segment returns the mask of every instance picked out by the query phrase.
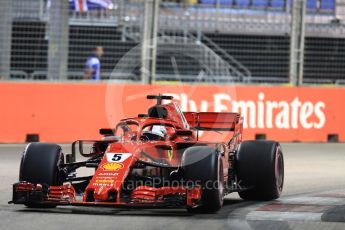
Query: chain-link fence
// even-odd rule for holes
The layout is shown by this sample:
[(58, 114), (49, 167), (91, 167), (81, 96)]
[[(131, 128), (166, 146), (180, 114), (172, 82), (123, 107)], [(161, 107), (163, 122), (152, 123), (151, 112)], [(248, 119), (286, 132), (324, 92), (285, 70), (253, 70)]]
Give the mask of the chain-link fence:
[[(153, 8), (158, 0), (60, 0), (1, 0), (0, 5), (0, 74), (4, 79), (23, 80), (71, 80), (98, 79), (94, 61), (100, 60), (100, 70), (99, 77), (103, 79), (133, 81), (143, 81), (146, 76), (155, 81), (173, 81), (226, 83), (235, 82), (242, 83), (345, 84), (345, 58), (345, 2), (341, 0), (188, 0), (180, 1), (166, 0), (159, 2), (158, 9)], [(104, 52), (97, 52), (94, 47), (102, 47)]]

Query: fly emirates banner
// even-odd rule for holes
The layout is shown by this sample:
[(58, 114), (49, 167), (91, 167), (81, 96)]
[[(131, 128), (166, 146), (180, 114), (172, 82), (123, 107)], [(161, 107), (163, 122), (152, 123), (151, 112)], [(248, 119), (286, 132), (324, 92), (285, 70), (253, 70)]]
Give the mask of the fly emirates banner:
[[(114, 127), (120, 119), (147, 113), (148, 107), (154, 105), (154, 101), (145, 99), (147, 94), (166, 94), (174, 96), (174, 100), (179, 104), (182, 111), (205, 112), (240, 112), (244, 119), (244, 139), (254, 139), (256, 134), (265, 134), (267, 139), (272, 139), (280, 141), (327, 141), (328, 135), (338, 135), (340, 141), (345, 141), (345, 88), (297, 87), (257, 86), (225, 86), (203, 85), (154, 85), (112, 84), (98, 83), (94, 84), (40, 83), (2, 83), (0, 87), (0, 91), (3, 96), (0, 102), (2, 110), (0, 124), (2, 128), (0, 132), (0, 142), (21, 142), (25, 140), (25, 136), (30, 133), (39, 134), (41, 141), (69, 142), (78, 139), (99, 139), (98, 128)], [(200, 134), (202, 139), (207, 139), (211, 136), (205, 132)], [(213, 133), (214, 137), (221, 134)]]

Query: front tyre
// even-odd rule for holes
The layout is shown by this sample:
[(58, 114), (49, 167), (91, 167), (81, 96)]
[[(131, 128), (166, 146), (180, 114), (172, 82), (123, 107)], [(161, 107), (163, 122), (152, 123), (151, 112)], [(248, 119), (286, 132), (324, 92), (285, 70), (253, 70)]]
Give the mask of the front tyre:
[(239, 192), (240, 197), (245, 200), (271, 200), (279, 198), (283, 188), (284, 180), (284, 160), (282, 150), (280, 145), (278, 142), (270, 141), (244, 141), (240, 146), (237, 155), (237, 173), (240, 186), (244, 187), (249, 189)]
[(187, 207), (189, 212), (203, 212), (210, 213), (218, 211), (223, 205), (224, 193), (224, 184), (223, 163), (220, 154), (213, 148), (206, 146), (197, 146), (195, 147), (191, 147), (185, 150), (182, 159), (182, 167), (183, 171), (184, 179), (187, 183), (191, 182), (196, 185), (200, 185), (202, 189), (201, 202), (201, 206), (196, 208)]
[[(62, 185), (62, 181), (59, 174), (59, 166), (63, 163), (64, 159), (60, 146), (55, 144), (45, 143), (31, 143), (27, 145), (22, 157), (20, 169), (19, 180), (29, 182), (35, 184), (44, 184), (48, 186), (57, 186)], [(25, 206), (32, 207), (56, 207), (51, 205), (33, 204), (30, 203)]]

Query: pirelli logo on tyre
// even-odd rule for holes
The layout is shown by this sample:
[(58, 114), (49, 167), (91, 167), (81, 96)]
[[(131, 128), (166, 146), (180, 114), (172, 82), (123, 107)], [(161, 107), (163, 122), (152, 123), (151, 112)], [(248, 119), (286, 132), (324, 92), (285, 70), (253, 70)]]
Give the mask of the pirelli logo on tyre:
[(123, 168), (124, 167), (123, 164), (119, 163), (116, 163), (112, 162), (110, 163), (106, 163), (101, 166), (102, 169), (106, 171), (116, 171)]

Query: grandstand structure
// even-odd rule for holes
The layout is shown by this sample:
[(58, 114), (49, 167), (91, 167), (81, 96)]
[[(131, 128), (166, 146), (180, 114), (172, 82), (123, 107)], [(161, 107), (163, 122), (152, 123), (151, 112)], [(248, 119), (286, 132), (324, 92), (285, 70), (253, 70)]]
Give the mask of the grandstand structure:
[[(302, 1), (305, 7), (303, 34), (303, 50), (297, 50), (303, 61), (303, 83), (343, 84), (345, 79), (345, 2), (341, 0), (191, 0), (180, 1), (164, 0), (159, 5), (155, 80), (193, 82), (236, 83), (291, 83), (291, 37), (292, 25), (295, 19), (292, 15), (293, 1)], [(55, 8), (51, 7), (48, 0), (3, 0), (0, 4), (0, 27), (3, 32), (0, 36), (0, 75), (12, 80), (44, 80), (49, 79), (60, 80), (49, 75), (54, 72), (65, 71), (65, 76), (60, 79), (79, 80), (83, 78), (84, 63), (92, 48), (97, 45), (103, 46), (105, 54), (102, 60), (102, 79), (129, 81), (141, 81), (141, 64), (143, 24), (145, 13), (144, 3), (139, 0), (112, 0), (111, 8), (102, 8), (84, 11), (80, 9), (71, 8), (71, 0), (60, 9), (61, 17), (53, 18)], [(49, 58), (60, 50), (65, 59), (58, 60), (57, 67), (49, 63)], [(56, 30), (58, 49), (50, 42)], [(67, 27), (58, 29), (65, 19), (67, 15)]]

